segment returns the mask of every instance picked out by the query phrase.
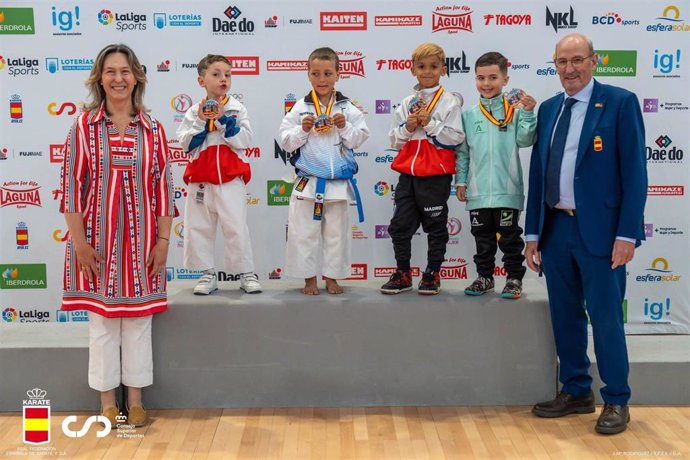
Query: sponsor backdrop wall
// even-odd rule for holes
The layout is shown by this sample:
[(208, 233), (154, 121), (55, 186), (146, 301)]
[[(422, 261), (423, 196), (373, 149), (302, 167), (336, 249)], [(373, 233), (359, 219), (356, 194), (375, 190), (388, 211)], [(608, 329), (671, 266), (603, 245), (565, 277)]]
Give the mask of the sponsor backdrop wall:
[[(477, 103), (473, 64), (483, 52), (497, 49), (510, 59), (510, 83), (543, 101), (562, 90), (552, 60), (554, 44), (565, 34), (578, 31), (590, 35), (600, 56), (596, 79), (635, 91), (644, 112), (649, 178), (646, 224), (647, 240), (630, 264), (625, 308), (629, 333), (687, 333), (690, 329), (688, 283), (688, 203), (685, 193), (689, 171), (684, 156), (688, 143), (690, 2), (597, 1), (561, 2), (365, 2), (263, 1), (211, 2), (131, 2), (114, 0), (107, 2), (0, 2), (0, 296), (1, 325), (9, 322), (85, 320), (85, 314), (59, 312), (66, 224), (58, 209), (61, 146), (86, 94), (84, 83), (97, 52), (111, 42), (130, 44), (146, 67), (149, 83), (144, 101), (167, 130), (178, 209), (183, 212), (186, 189), (181, 177), (187, 160), (174, 137), (185, 110), (205, 95), (196, 82), (196, 64), (206, 52), (227, 55), (234, 65), (231, 94), (247, 106), (255, 134), (253, 147), (248, 151), (253, 170), (247, 197), (257, 272), (261, 280), (283, 278), (289, 184), (281, 180), (290, 178), (289, 155), (275, 145), (276, 132), (285, 111), (309, 90), (305, 61), (312, 48), (329, 45), (340, 54), (342, 70), (338, 89), (352, 98), (366, 116), (372, 135), (356, 154), (361, 171), (358, 177), (366, 214), (365, 223), (358, 223), (352, 208), (353, 279), (383, 282), (394, 267), (393, 252), (387, 228), (393, 209), (396, 175), (389, 167), (395, 153), (386, 140), (393, 109), (416, 83), (409, 70), (411, 50), (421, 42), (434, 41), (446, 49), (449, 75), (441, 80), (445, 88), (462, 99), (466, 108)], [(476, 274), (472, 259), (474, 249), (465, 208), (451, 195), (448, 226), (451, 236), (442, 278), (470, 281)], [(174, 220), (167, 274), (171, 283), (200, 276), (183, 268), (184, 223), (181, 217)], [(426, 242), (422, 236), (415, 238), (413, 266), (424, 269)], [(506, 275), (499, 260), (496, 272), (499, 287)], [(527, 172), (531, 149), (522, 149), (523, 165)], [(218, 267), (222, 269), (222, 246), (218, 244)], [(220, 272), (221, 280), (233, 279), (233, 274)]]

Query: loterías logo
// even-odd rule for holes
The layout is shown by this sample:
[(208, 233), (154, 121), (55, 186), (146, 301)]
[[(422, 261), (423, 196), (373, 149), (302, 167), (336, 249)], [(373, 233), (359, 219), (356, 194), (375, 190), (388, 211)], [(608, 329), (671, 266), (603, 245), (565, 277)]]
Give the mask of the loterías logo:
[(28, 399), (23, 400), (23, 442), (29, 444), (44, 444), (50, 442), (50, 400), (46, 399), (47, 391), (37, 388), (35, 388), (26, 392)]
[(439, 6), (432, 14), (432, 33), (443, 31), (448, 31), (449, 34), (454, 34), (460, 31), (473, 32), (472, 27), (472, 20), (471, 15), (473, 11), (467, 6), (461, 6), (456, 5), (452, 6)]

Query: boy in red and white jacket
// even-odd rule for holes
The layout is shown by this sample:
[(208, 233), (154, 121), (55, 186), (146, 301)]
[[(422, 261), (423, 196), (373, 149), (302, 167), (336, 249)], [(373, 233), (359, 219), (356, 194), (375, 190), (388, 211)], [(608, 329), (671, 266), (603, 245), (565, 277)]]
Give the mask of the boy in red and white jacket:
[(411, 71), (418, 81), (414, 88), (415, 94), (405, 98), (395, 112), (389, 136), (393, 148), (400, 150), (390, 167), (401, 174), (395, 190), (395, 210), (388, 229), (393, 243), (397, 267), (390, 280), (380, 288), (383, 294), (396, 294), (412, 289), (410, 266), (412, 237), (421, 224), (424, 232), (428, 234), (427, 266), (418, 287), (418, 294), (437, 294), (440, 290), (440, 268), (445, 256), (446, 247), (449, 237), (447, 229), (448, 201), (452, 178), (455, 171), (455, 147), (463, 142), (465, 136), (462, 124), (460, 100), (440, 86), (440, 77), (447, 73), (444, 50), (434, 43), (423, 43), (414, 50), (412, 56), (413, 65)]
[(207, 295), (218, 289), (214, 263), (214, 247), (217, 226), (219, 222), (225, 238), (225, 269), (232, 273), (240, 273), (240, 288), (248, 293), (261, 293), (261, 287), (255, 274), (249, 229), (246, 222), (247, 210), (245, 185), (251, 179), (251, 169), (244, 150), (249, 147), (253, 134), (245, 107), (228, 93), (231, 82), (231, 65), (226, 57), (219, 55), (206, 55), (197, 66), (199, 85), (206, 89), (207, 96), (188, 110), (183, 121), (177, 131), (178, 139), (184, 151), (192, 154), (183, 176), (188, 188), (185, 204), (185, 226), (184, 265), (186, 269), (205, 270), (193, 292), (199, 295)]

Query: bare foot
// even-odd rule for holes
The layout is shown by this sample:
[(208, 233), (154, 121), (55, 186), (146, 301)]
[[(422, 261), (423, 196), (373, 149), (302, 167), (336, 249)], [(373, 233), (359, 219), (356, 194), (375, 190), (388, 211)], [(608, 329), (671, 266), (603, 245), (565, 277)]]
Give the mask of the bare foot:
[(338, 295), (336, 294), (341, 294), (344, 292), (342, 287), (337, 283), (337, 280), (326, 277), (325, 279), (326, 283), (326, 288), (328, 293)]
[(305, 279), (305, 286), (302, 291), (304, 295), (319, 295), (319, 290), (317, 286), (317, 280), (316, 276), (313, 277)]

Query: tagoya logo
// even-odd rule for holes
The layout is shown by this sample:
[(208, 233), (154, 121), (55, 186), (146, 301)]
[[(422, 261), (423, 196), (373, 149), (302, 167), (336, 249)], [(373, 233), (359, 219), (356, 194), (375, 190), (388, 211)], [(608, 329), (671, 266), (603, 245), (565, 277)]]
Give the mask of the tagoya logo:
[(510, 26), (528, 25), (532, 25), (532, 19), (531, 15), (527, 14), (484, 14), (485, 25)]
[(422, 15), (397, 15), (395, 16), (375, 16), (375, 26), (380, 27), (390, 26), (391, 27), (396, 27), (413, 26), (417, 27), (422, 26)]
[(473, 11), (467, 6), (439, 6), (432, 14), (432, 33), (443, 31), (448, 31), (449, 34), (454, 34), (460, 31), (473, 32), (472, 27), (472, 19), (471, 15)]
[(320, 12), (320, 29), (323, 31), (332, 31), (336, 30), (343, 31), (358, 31), (367, 30), (367, 12), (363, 11), (356, 12)]
[(227, 56), (227, 57), (231, 64), (232, 70), (232, 75), (259, 75), (259, 56)]

